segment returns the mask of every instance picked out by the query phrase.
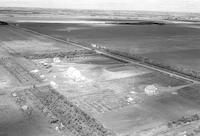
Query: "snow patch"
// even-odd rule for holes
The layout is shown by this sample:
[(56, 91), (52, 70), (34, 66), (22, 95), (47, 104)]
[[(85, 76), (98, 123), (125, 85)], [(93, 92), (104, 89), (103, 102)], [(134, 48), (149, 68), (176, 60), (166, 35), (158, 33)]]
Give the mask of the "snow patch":
[(50, 84), (52, 88), (57, 89), (58, 87), (57, 83), (53, 82), (55, 81), (50, 81)]
[(60, 63), (61, 61), (59, 57), (55, 57), (54, 59), (53, 57), (53, 62), (56, 63)]
[(64, 72), (64, 76), (69, 78), (76, 82), (81, 81), (85, 81), (86, 79), (81, 73), (80, 71), (73, 67), (69, 67), (65, 73)]
[(32, 73), (38, 73), (40, 71), (37, 69), (29, 71)]

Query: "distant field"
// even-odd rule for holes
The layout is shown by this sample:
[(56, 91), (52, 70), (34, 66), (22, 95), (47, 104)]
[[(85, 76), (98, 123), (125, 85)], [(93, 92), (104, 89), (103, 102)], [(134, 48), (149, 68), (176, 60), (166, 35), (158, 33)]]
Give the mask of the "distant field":
[[(60, 51), (58, 50), (62, 49), (62, 51), (71, 51), (78, 50), (81, 48), (77, 48), (77, 47), (64, 44), (51, 39), (45, 38), (41, 36), (37, 35), (14, 28), (8, 26), (2, 27), (0, 25), (0, 45), (9, 50), (10, 51), (20, 53), (42, 53)], [(65, 49), (63, 47), (64, 45)]]
[(115, 49), (131, 53), (139, 54), (145, 56), (170, 64), (184, 67), (189, 68), (200, 71), (199, 51), (200, 47), (200, 29), (191, 27), (186, 25), (171, 24), (165, 25), (159, 26), (161, 25), (120, 25), (98, 24), (73, 24), (69, 23), (65, 24), (54, 23), (21, 23), (20, 26), (53, 36), (67, 40), (67, 38), (74, 39), (86, 42), (93, 43), (104, 46), (108, 48)]

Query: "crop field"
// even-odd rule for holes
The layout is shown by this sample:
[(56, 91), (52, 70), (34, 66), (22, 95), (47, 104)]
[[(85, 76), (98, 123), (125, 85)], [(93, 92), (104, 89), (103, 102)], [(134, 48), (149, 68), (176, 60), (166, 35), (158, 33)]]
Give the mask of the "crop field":
[(144, 56), (155, 59), (155, 60), (167, 63), (167, 64), (179, 66), (200, 71), (199, 67), (200, 63), (198, 59), (199, 57), (200, 29), (191, 27), (190, 25), (178, 25), (174, 24), (158, 25), (121, 25), (99, 24), (80, 24), (82, 23), (75, 24), (69, 23), (65, 24), (53, 23), (21, 23), (20, 26), (34, 30), (43, 33), (66, 40), (67, 39), (74, 39), (80, 41), (91, 43), (94, 43), (101, 46), (105, 46), (106, 48), (118, 50), (130, 53), (138, 54)]
[[(0, 136), (14, 136), (18, 135), (23, 136), (60, 136), (64, 135), (73, 136), (114, 136), (118, 134), (122, 136), (177, 136), (186, 131), (199, 134), (200, 126), (200, 119), (199, 100), (200, 94), (199, 85), (181, 78), (176, 77), (174, 73), (166, 74), (134, 64), (127, 63), (104, 56), (93, 51), (88, 51), (35, 33), (29, 32), (19, 28), (8, 26), (0, 26), (1, 33), (0, 36), (0, 126)], [(159, 61), (179, 65), (187, 68), (198, 69), (198, 52), (200, 48), (198, 45), (200, 32), (198, 29), (174, 24), (160, 25), (122, 25), (100, 24), (81, 24), (31, 23), (21, 23), (20, 26), (63, 39), (73, 39), (96, 44), (107, 48), (114, 49), (149, 57)], [(192, 60), (197, 60), (195, 64), (190, 64)]]
[[(163, 130), (168, 131), (167, 123), (173, 120), (177, 120), (184, 116), (190, 116), (199, 112), (197, 104), (191, 99), (186, 99), (181, 95), (179, 90), (192, 86), (192, 83), (175, 77), (154, 71), (135, 65), (121, 62), (98, 55), (93, 56), (70, 59), (66, 58), (52, 58), (36, 59), (32, 60), (41, 70), (35, 73), (35, 74), (42, 77), (44, 81), (50, 82), (51, 86), (57, 90), (58, 92), (66, 97), (77, 106), (89, 114), (95, 117), (107, 127), (122, 135), (130, 134), (131, 135), (141, 135), (156, 129), (160, 135)], [(156, 86), (156, 92), (146, 92), (148, 86)], [(48, 71), (45, 75), (43, 71)]]

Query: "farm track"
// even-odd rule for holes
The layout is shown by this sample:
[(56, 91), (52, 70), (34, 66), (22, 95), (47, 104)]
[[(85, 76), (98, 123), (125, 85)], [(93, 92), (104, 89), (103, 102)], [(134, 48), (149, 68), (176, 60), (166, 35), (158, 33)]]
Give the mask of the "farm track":
[(65, 58), (63, 57), (67, 58), (82, 57), (90, 56), (94, 56), (95, 54), (95, 53), (90, 51), (84, 50), (80, 50), (78, 51), (62, 52), (63, 51), (59, 52), (46, 53), (38, 54), (29, 54), (19, 55), (22, 56), (28, 59), (36, 59), (51, 58), (58, 57)]

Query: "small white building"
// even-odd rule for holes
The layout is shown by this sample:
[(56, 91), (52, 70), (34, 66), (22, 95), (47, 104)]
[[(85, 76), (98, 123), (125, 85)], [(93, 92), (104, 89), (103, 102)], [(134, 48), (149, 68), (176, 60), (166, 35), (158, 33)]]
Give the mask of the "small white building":
[(146, 89), (144, 90), (146, 94), (150, 96), (157, 95), (158, 95), (158, 88), (154, 85), (148, 85), (144, 88)]

